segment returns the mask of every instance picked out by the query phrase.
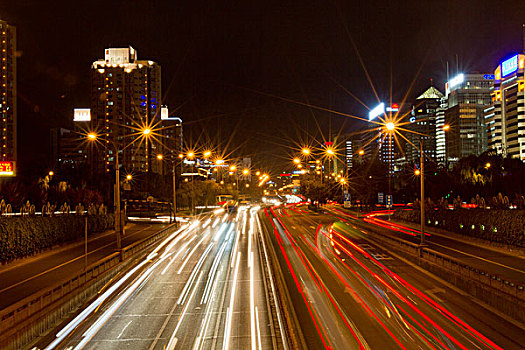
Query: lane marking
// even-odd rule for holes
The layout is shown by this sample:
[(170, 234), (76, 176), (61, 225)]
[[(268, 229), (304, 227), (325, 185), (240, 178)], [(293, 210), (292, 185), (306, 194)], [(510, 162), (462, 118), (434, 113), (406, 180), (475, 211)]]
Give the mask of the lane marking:
[(487, 259), (465, 252), (449, 247), (439, 244), (432, 242), (430, 242), (431, 244), (439, 246), (446, 249), (451, 250), (464, 255), (472, 257), (477, 259), (503, 267), (520, 273), (525, 274), (525, 271), (514, 268), (494, 261)]
[(126, 329), (132, 322), (133, 321), (129, 321), (119, 334), (117, 337), (118, 338), (120, 338), (121, 337), (123, 333)]

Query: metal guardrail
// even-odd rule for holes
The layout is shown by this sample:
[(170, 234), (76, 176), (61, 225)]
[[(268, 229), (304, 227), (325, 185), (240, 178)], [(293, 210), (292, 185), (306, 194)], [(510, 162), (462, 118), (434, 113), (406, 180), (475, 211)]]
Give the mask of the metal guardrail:
[[(22, 322), (30, 318), (34, 315), (75, 291), (88, 285), (106, 272), (120, 264), (120, 254), (116, 252), (88, 266), (85, 271), (79, 273), (72, 277), (53, 286), (37, 292), (0, 311), (0, 334), (5, 335), (7, 331), (15, 327)], [(123, 259), (126, 260), (149, 246), (165, 237), (173, 226), (173, 224), (156, 233), (124, 248), (122, 252)]]
[[(455, 258), (428, 248), (422, 247), (422, 259), (456, 273), (460, 275), (479, 282), (490, 287), (525, 301), (525, 285), (507, 279), (497, 274), (491, 274), (488, 272), (471, 266)], [(387, 235), (379, 233), (381, 237), (386, 239), (392, 242), (408, 254), (415, 256), (419, 256), (420, 250), (420, 245)]]

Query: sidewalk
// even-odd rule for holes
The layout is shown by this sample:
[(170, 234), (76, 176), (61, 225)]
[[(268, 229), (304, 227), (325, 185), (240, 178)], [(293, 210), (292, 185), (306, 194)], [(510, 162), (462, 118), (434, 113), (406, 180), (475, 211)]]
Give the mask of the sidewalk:
[[(65, 245), (59, 246), (37, 255), (15, 261), (0, 267), (0, 310), (42, 289), (53, 286), (58, 282), (76, 274), (84, 269), (85, 262), (84, 240), (80, 240)], [(88, 240), (88, 255), (87, 264), (89, 265), (115, 252), (116, 248), (116, 232), (112, 230), (90, 236)], [(123, 248), (145, 238), (163, 229), (168, 226), (161, 224), (127, 224), (122, 241)]]

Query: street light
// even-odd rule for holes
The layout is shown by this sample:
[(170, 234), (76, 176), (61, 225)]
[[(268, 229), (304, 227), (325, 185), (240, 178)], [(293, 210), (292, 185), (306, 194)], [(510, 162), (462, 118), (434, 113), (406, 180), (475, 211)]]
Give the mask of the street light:
[(446, 124), (441, 128), (445, 131), (446, 131), (450, 130), (450, 125)]
[(127, 175), (126, 176), (126, 180), (128, 181), (132, 180), (132, 176), (133, 175), (129, 174)]
[(203, 157), (206, 159), (210, 157), (212, 153), (212, 152), (208, 150), (203, 153)]
[(491, 167), (491, 163), (489, 162), (488, 161), (485, 165), (486, 170), (487, 169)]
[(297, 158), (297, 157), (293, 159), (293, 162), (296, 164), (300, 164), (300, 162), (301, 162), (299, 158)]
[(51, 176), (55, 175), (54, 174), (54, 172), (53, 171), (49, 171), (48, 175)]
[[(120, 189), (120, 174), (119, 153), (132, 145), (136, 141), (133, 141), (122, 148), (119, 149), (116, 143), (112, 140), (106, 139), (106, 143), (111, 144), (114, 150), (115, 158), (115, 183), (116, 211), (118, 214), (118, 219), (117, 244), (117, 250), (119, 253), (119, 258), (122, 262), (123, 259), (122, 250), (122, 237), (124, 232), (121, 208)], [(87, 136), (88, 141), (94, 142), (98, 140), (98, 135), (93, 132), (89, 132)], [(151, 134), (151, 128), (145, 128), (141, 130), (141, 134), (146, 137)]]
[(419, 176), (421, 173), (419, 169), (416, 169), (414, 173), (416, 176)]
[(392, 122), (387, 122), (386, 125), (385, 124), (387, 130), (391, 132), (395, 129), (395, 124)]
[(363, 156), (365, 152), (363, 151), (365, 150), (359, 150), (358, 153), (360, 156)]
[(310, 149), (305, 147), (306, 148), (304, 148), (301, 150), (302, 154), (306, 156), (310, 155), (311, 152)]
[[(175, 224), (175, 226), (177, 226), (176, 215), (176, 163), (175, 158), (171, 158), (172, 172), (172, 177), (173, 195), (173, 199), (172, 197), (173, 203), (173, 221)], [(162, 154), (160, 154), (156, 156), (158, 160), (163, 160), (164, 158)], [(179, 158), (183, 159), (183, 155), (179, 154)], [(130, 176), (132, 175), (127, 175)]]

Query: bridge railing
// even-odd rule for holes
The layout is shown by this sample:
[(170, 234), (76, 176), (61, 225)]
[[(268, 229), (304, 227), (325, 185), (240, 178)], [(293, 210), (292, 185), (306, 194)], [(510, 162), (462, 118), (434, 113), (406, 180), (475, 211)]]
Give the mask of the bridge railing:
[[(112, 277), (107, 274), (111, 271), (115, 273), (123, 267), (120, 261), (120, 254), (116, 252), (95, 262), (82, 271), (67, 279), (33, 294), (0, 311), (0, 333), (3, 337), (0, 341), (0, 349), (17, 349), (25, 347), (30, 341), (57, 324), (63, 316), (75, 309), (88, 298), (96, 294), (98, 289), (91, 287), (105, 284)], [(156, 233), (124, 248), (122, 254), (125, 263), (133, 256), (141, 252), (148, 247), (162, 239), (172, 232), (173, 224)], [(74, 293), (84, 289), (85, 293), (79, 296)], [(43, 317), (47, 315), (52, 317)]]

